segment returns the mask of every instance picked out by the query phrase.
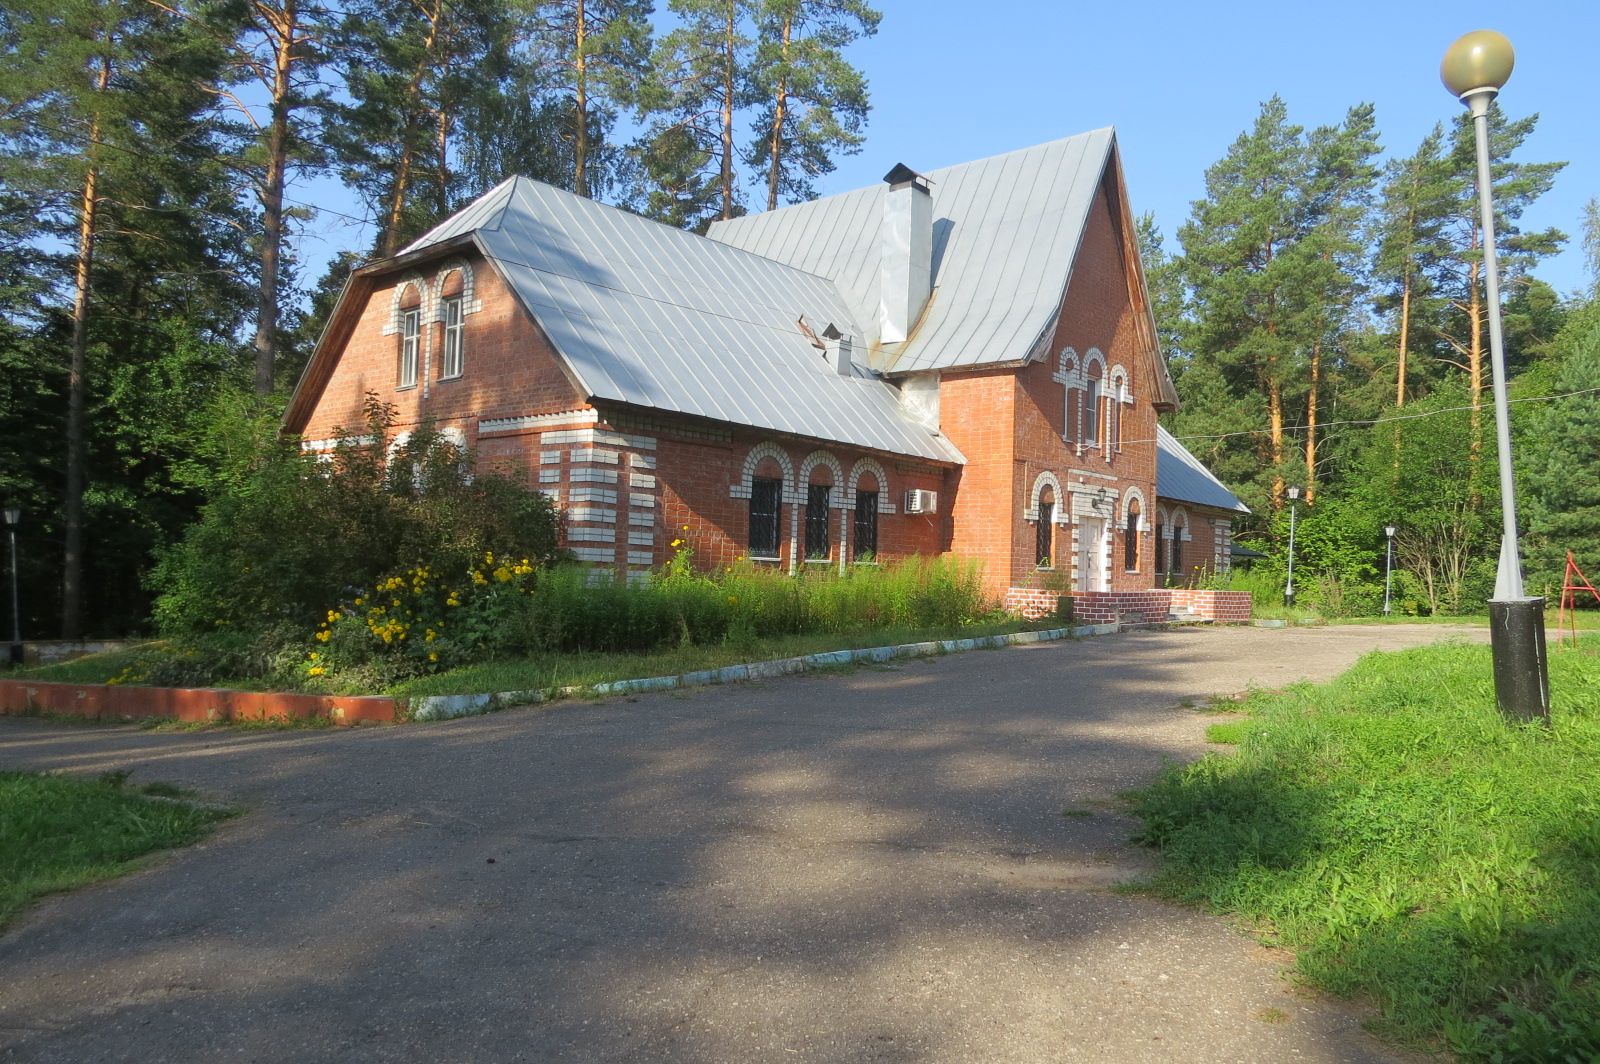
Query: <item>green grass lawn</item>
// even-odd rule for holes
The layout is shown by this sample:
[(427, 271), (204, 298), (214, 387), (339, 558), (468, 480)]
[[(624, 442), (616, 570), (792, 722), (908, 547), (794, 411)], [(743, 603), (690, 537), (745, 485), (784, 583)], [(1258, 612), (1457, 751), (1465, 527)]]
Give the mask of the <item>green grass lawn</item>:
[[(1059, 627), (1062, 622), (1047, 619), (1040, 621), (1009, 620), (938, 628), (878, 628), (788, 636), (754, 641), (745, 645), (722, 644), (675, 647), (648, 653), (554, 653), (519, 659), (482, 663), (408, 681), (380, 693), (408, 696), (491, 692), (591, 685), (619, 680), (671, 675), (823, 652), (946, 639), (979, 637)], [(140, 651), (132, 649), (85, 657), (71, 662), (22, 670), (17, 676), (52, 682), (103, 683), (123, 673)], [(260, 680), (243, 680), (218, 686), (262, 689)]]
[(1159, 782), (1134, 796), (1146, 840), (1167, 858), (1151, 890), (1235, 916), (1269, 940), (1296, 951), (1299, 971), (1313, 982), (1342, 995), (1370, 997), (1382, 1012), (1381, 1031), (1401, 1042), (1447, 1047), (1468, 1060), (1562, 1064), (1600, 1060), (1600, 639), (1588, 637), (1580, 649), (1551, 650), (1552, 727), (1506, 725), (1495, 711), (1488, 647), (1449, 642), (1403, 652), (1370, 654), (1332, 683), (1251, 695), (1242, 706), (1247, 716), (1213, 725), (1211, 739), (1238, 744), (1235, 752), (1169, 770)]
[(618, 680), (677, 675), (747, 663), (835, 651), (946, 639), (973, 638), (1060, 626), (1056, 621), (1031, 622), (1020, 621), (971, 624), (957, 628), (877, 628), (840, 633), (818, 633), (765, 639), (743, 647), (727, 645), (693, 645), (640, 654), (568, 653), (473, 665), (402, 683), (385, 693), (415, 696), (543, 689), (571, 686), (588, 686)]
[(196, 842), (233, 811), (198, 806), (184, 800), (186, 795), (170, 784), (152, 783), (139, 788), (124, 786), (125, 774), (112, 774), (96, 780), (13, 771), (0, 773), (0, 928), (4, 926), (38, 897), (121, 875), (138, 867), (141, 858), (158, 851)]

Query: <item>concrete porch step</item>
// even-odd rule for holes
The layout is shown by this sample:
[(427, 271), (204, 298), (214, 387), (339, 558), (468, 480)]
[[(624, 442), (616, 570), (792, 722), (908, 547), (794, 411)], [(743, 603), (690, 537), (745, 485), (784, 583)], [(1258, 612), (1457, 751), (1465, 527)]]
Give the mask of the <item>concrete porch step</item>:
[(1166, 619), (1168, 624), (1182, 625), (1187, 624), (1210, 624), (1211, 620), (1198, 613), (1184, 609), (1169, 611)]

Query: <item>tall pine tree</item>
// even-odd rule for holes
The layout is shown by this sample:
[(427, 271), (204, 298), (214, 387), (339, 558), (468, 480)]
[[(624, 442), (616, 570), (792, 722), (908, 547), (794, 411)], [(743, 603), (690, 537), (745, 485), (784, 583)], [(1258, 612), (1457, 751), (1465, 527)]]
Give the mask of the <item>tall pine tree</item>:
[(882, 15), (862, 0), (761, 0), (756, 16), (759, 44), (752, 73), (752, 98), (759, 108), (754, 124), (755, 137), (747, 152), (751, 165), (764, 175), (767, 210), (777, 209), (781, 198), (797, 203), (815, 197), (814, 180), (835, 170), (835, 157), (859, 151), (869, 107), (866, 77), (844, 58), (844, 49), (859, 38), (875, 35)]

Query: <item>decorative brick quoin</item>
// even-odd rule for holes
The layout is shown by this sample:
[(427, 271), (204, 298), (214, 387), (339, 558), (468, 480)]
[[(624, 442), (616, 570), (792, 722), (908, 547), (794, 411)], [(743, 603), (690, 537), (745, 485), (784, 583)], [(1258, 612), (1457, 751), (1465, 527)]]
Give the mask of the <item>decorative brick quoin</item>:
[(1026, 614), (1047, 614), (1070, 591), (1080, 619), (1160, 618), (1175, 608), (1237, 620), (1210, 600), (1178, 603), (1163, 588), (1230, 565), (1232, 519), (1246, 508), (1156, 421), (1179, 402), (1158, 346), (1114, 131), (1105, 129), (924, 175), (899, 164), (876, 186), (719, 223), (699, 237), (519, 176), (505, 182), (392, 257), (355, 270), (291, 402), (285, 425), (309, 450), (330, 448), (339, 430), (358, 428), (367, 392), (397, 406), (402, 430), (431, 419), (447, 436), (475, 449), (482, 463), (524, 469), (565, 511), (568, 549), (614, 579), (638, 579), (668, 559), (679, 536), (693, 545), (697, 565), (721, 566), (742, 558), (791, 572), (905, 556), (950, 554), (982, 562), (989, 591)]

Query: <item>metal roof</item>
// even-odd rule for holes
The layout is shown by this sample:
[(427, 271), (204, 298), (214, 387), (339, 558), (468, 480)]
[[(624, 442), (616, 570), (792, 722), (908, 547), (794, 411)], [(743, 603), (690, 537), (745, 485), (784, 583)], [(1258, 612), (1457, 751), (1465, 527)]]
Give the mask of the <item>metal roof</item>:
[(796, 322), (803, 316), (818, 334), (831, 323), (859, 339), (865, 332), (832, 280), (518, 176), (508, 180), (404, 249), (402, 255), (469, 234), (534, 316), (591, 397), (946, 462), (965, 461), (950, 441), (902, 414), (897, 390), (858, 365), (850, 378), (837, 374)]
[(1157, 425), (1157, 495), (1161, 498), (1247, 513), (1250, 509), (1228, 489), (1166, 429)]
[[(885, 366), (894, 372), (953, 367), (1025, 359), (1053, 326), (1063, 300), (1086, 224), (1114, 145), (1114, 130), (1106, 128), (1010, 153), (928, 172), (934, 212), (934, 292), (921, 324)], [(886, 184), (713, 224), (711, 238), (834, 280), (844, 293), (871, 346), (879, 340), (880, 229)]]

